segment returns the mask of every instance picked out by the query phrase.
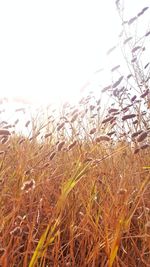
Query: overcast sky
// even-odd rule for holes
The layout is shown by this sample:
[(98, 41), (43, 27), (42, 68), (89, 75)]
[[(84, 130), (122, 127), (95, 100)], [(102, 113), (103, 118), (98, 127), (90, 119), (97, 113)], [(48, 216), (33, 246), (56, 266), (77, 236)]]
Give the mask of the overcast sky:
[[(1, 96), (8, 96), (30, 100), (40, 100), (41, 102), (57, 100), (73, 99), (78, 96), (81, 88), (90, 83), (94, 83), (96, 79), (94, 75), (96, 70), (106, 65), (106, 51), (115, 44), (118, 35), (120, 30), (120, 21), (115, 6), (115, 1), (111, 0), (48, 0), (39, 1), (25, 0), (27, 1), (17, 0), (6, 1), (0, 1), (0, 84), (0, 88)], [(132, 17), (144, 7), (149, 4), (149, 0), (125, 0), (128, 7), (128, 15)]]

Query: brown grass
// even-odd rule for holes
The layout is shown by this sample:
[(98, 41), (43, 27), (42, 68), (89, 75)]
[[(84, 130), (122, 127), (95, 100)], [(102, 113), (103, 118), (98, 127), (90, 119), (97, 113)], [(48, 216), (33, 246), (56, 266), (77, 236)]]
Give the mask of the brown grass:
[[(117, 125), (112, 125), (110, 119), (104, 124), (103, 116), (98, 123), (104, 127), (99, 129), (95, 116), (91, 121), (91, 103), (86, 104), (86, 117), (81, 121), (80, 117), (83, 113), (78, 111), (78, 116), (75, 121), (69, 122), (72, 117), (72, 107), (63, 110), (64, 117), (52, 122), (44, 122), (41, 127), (37, 126), (33, 133), (28, 137), (19, 137), (13, 133), (8, 144), (1, 144), (0, 163), (0, 172), (1, 176), (0, 185), (1, 194), (0, 199), (1, 204), (0, 215), (0, 249), (1, 255), (0, 262), (1, 266), (98, 266), (150, 266), (150, 234), (149, 230), (150, 216), (150, 203), (149, 199), (150, 187), (150, 169), (143, 168), (149, 165), (150, 148), (145, 139), (149, 142), (149, 133), (138, 129), (144, 126), (143, 121), (138, 120), (139, 128), (135, 129), (134, 124), (126, 125), (123, 133)], [(130, 148), (130, 142), (125, 137), (131, 138), (135, 149)], [(117, 116), (120, 121), (123, 113), (119, 112)], [(108, 113), (116, 112), (116, 109), (109, 109)], [(67, 116), (69, 123), (63, 123)], [(43, 141), (39, 140), (43, 134)], [(141, 143), (138, 148), (137, 141)]]
[[(150, 132), (150, 118), (149, 73), (143, 70), (140, 58), (130, 64), (124, 53), (124, 58), (127, 62), (128, 69), (131, 73), (120, 74), (120, 64), (114, 63), (115, 67), (109, 70), (119, 76), (102, 88), (98, 99), (91, 93), (80, 100), (78, 106), (71, 106), (68, 102), (64, 105), (59, 116), (54, 109), (42, 111), (42, 120), (39, 112), (36, 117), (29, 120), (25, 117), (25, 133), (19, 135), (15, 129), (20, 123), (18, 117), (13, 128), (9, 131), (4, 128), (10, 125), (3, 120), (0, 124), (0, 248), (0, 266), (5, 267), (64, 267), (68, 266), (77, 267), (83, 266), (88, 267), (139, 267), (150, 266)], [(144, 51), (142, 43), (148, 37), (148, 33), (139, 39), (135, 38), (136, 43), (132, 43), (132, 38), (126, 29), (139, 20), (148, 8), (144, 8), (134, 17), (123, 20), (120, 5), (120, 1), (116, 1), (116, 5), (121, 18), (124, 35), (119, 36), (124, 49), (128, 49), (131, 57), (136, 53), (140, 53)], [(106, 99), (111, 100), (106, 108), (101, 107), (104, 92)], [(106, 52), (109, 57), (118, 47), (114, 46)], [(16, 109), (17, 114), (22, 111), (27, 112), (24, 108)]]

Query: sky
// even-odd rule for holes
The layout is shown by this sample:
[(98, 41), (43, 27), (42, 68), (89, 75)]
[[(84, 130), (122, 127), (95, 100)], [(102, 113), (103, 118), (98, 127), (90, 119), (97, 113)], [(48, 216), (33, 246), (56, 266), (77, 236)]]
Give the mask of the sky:
[[(40, 0), (12, 1), (7, 0), (5, 1), (0, 1), (0, 34), (1, 38), (0, 45), (0, 91), (1, 97), (5, 96), (19, 101), (45, 103), (69, 100), (73, 101), (78, 98), (82, 91), (89, 86), (94, 87), (98, 86), (102, 78), (106, 80), (107, 76), (99, 76), (95, 74), (97, 70), (107, 65), (106, 51), (116, 43), (117, 37), (120, 31), (120, 21), (115, 6), (115, 0), (50, 0), (38, 1)], [(149, 0), (126, 0), (124, 1), (128, 8), (128, 15), (132, 17), (144, 7), (149, 4)]]

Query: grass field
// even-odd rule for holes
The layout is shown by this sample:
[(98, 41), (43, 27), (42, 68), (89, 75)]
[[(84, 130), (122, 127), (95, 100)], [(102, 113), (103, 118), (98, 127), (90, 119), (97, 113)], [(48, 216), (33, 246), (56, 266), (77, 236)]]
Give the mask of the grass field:
[[(150, 266), (150, 167), (149, 131), (135, 131), (133, 123), (132, 132), (127, 134), (135, 141), (130, 142), (126, 136), (127, 124), (121, 136), (113, 114), (117, 112), (114, 108), (107, 111), (112, 114), (102, 119), (99, 109), (100, 101), (91, 106), (89, 98), (82, 100), (82, 113), (79, 108), (65, 106), (58, 123), (51, 115), (44, 124), (37, 125), (32, 121), (25, 122), (25, 127), (29, 128), (32, 124), (30, 135), (26, 137), (19, 136), (14, 132), (10, 135), (10, 130), (3, 128), (0, 132), (1, 136), (0, 155), (0, 201), (1, 205), (0, 212), (0, 263), (2, 267), (9, 266), (90, 266)], [(123, 115), (123, 124), (135, 121), (135, 117), (129, 116), (125, 120)], [(86, 107), (83, 113), (85, 102)], [(139, 125), (143, 124), (139, 120)]]
[[(36, 116), (18, 115), (29, 111), (22, 108), (14, 110), (15, 118), (14, 122), (3, 120), (5, 110), (0, 108), (0, 245), (0, 267), (7, 267), (82, 267), (150, 267), (150, 91), (149, 87), (150, 73), (150, 63), (143, 58), (143, 54), (147, 48), (150, 31), (146, 29), (143, 36), (131, 35), (131, 27), (140, 20), (142, 15), (147, 11), (148, 7), (143, 8), (136, 16), (125, 21), (123, 19), (120, 1), (116, 1), (122, 24), (122, 32), (119, 37), (120, 47), (127, 65), (127, 73), (121, 73), (120, 66), (115, 64), (111, 70), (112, 82), (101, 89), (97, 96), (91, 92), (80, 100), (75, 107), (66, 102), (59, 112), (48, 107), (43, 110), (37, 110)], [(108, 57), (117, 47), (114, 46), (106, 52)], [(4, 105), (2, 100), (0, 105)]]

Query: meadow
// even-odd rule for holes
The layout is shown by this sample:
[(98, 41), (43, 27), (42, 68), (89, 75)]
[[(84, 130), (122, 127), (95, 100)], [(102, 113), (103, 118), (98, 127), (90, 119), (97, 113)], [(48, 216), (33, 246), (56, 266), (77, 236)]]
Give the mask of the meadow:
[[(123, 51), (128, 73), (120, 73), (120, 65), (116, 65), (110, 70), (113, 80), (101, 89), (98, 98), (92, 91), (81, 98), (78, 104), (74, 105), (65, 102), (59, 113), (49, 106), (42, 110), (38, 110), (36, 115), (25, 121), (19, 119), (20, 113), (29, 113), (23, 108), (14, 110), (17, 119), (11, 125), (9, 121), (1, 120), (5, 112), (4, 105), (5, 99), (1, 100), (0, 145), (0, 266), (5, 267), (43, 267), (65, 267), (70, 266), (78, 267), (82, 266), (89, 267), (139, 267), (150, 266), (150, 116), (149, 62), (143, 60), (148, 59), (144, 55), (150, 32), (146, 29), (144, 35), (137, 38), (131, 35), (131, 27), (137, 23), (149, 8), (145, 6), (136, 16), (126, 21), (122, 21), (122, 33), (119, 37), (120, 42), (119, 46)], [(107, 51), (108, 57), (119, 48), (114, 46)], [(18, 133), (16, 129), (20, 122), (23, 126), (22, 133)], [(118, 1), (115, 1), (121, 18), (122, 13)], [(103, 105), (105, 96), (108, 100), (107, 105)], [(124, 55), (128, 48), (128, 58)]]

